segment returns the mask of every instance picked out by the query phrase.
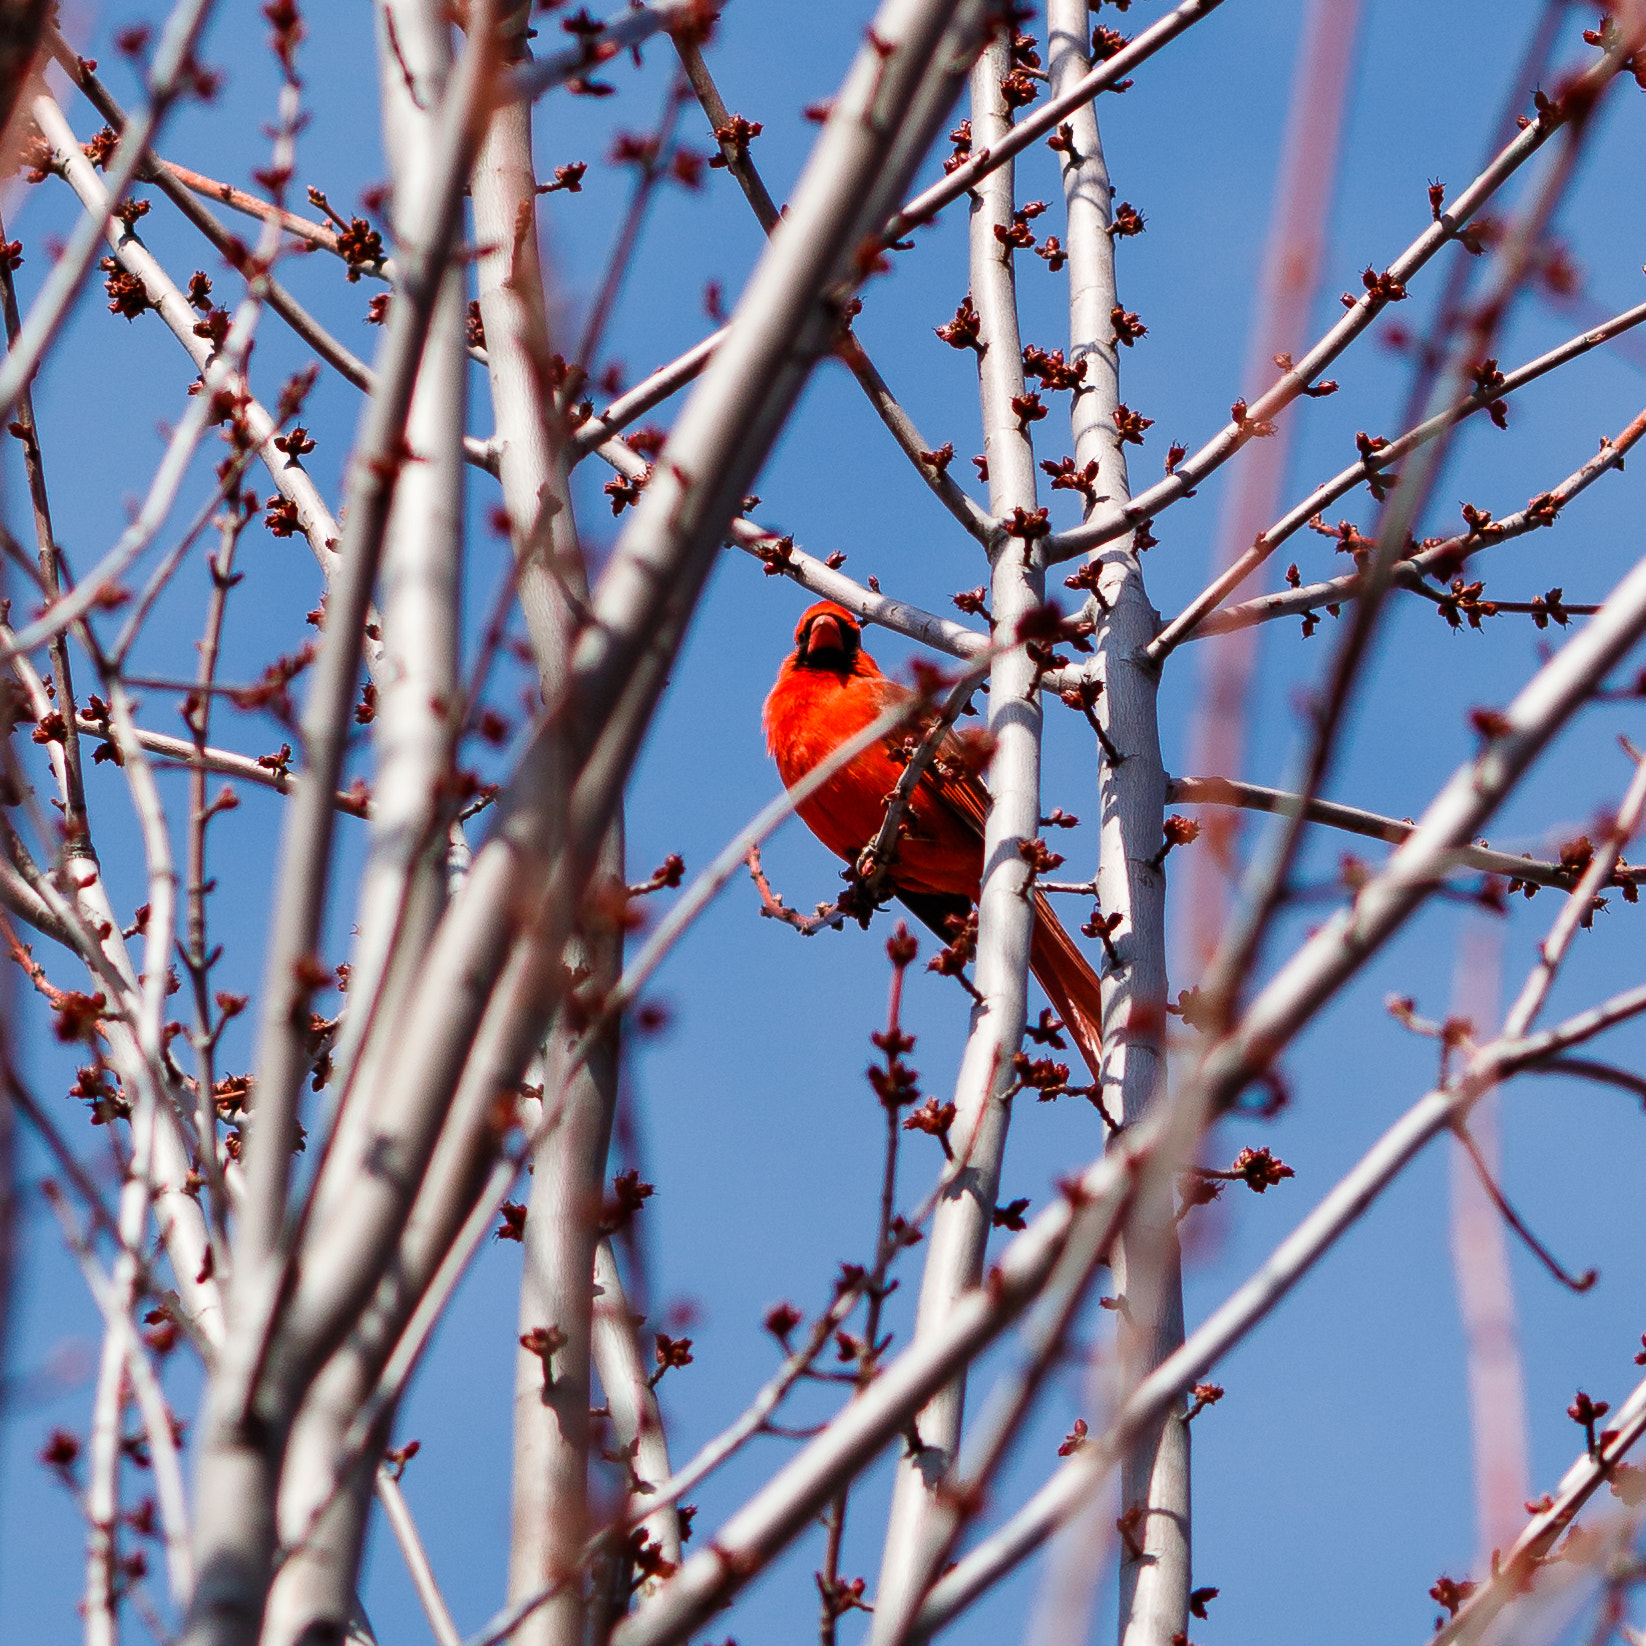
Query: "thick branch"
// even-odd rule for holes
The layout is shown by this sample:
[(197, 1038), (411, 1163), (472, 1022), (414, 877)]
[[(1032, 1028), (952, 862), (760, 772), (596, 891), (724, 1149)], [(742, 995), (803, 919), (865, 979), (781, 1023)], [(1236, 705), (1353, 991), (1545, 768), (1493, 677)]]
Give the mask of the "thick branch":
[[(1092, 708), (1102, 733), (1097, 775), (1100, 828), (1096, 898), (1109, 929), (1102, 972), (1103, 1064), (1099, 1095), (1108, 1112), (1133, 1125), (1155, 1101), (1165, 1079), (1165, 878), (1158, 855), (1165, 801), (1157, 706), (1158, 676), (1139, 656), (1159, 627), (1136, 546), (1122, 538), (1092, 558), (1084, 572), (1096, 582), (1085, 612), (1095, 623), (1093, 672), (1103, 691)], [(1070, 291), (1070, 361), (1085, 364), (1087, 391), (1074, 398), (1071, 411), (1076, 469), (1095, 461), (1108, 510), (1125, 509), (1130, 491), (1120, 417), (1119, 347), (1113, 317), (1121, 309), (1112, 230), (1112, 189), (1095, 111), (1089, 104), (1072, 120), (1069, 147), (1060, 155), (1066, 204)], [(1122, 1511), (1136, 1521), (1120, 1564), (1120, 1646), (1166, 1646), (1187, 1629), (1190, 1576), (1189, 1431), (1169, 1416), (1151, 1431), (1139, 1431), (1122, 1473)], [(1159, 1166), (1132, 1207), (1113, 1265), (1115, 1292), (1127, 1302), (1119, 1337), (1123, 1379), (1133, 1385), (1183, 1341), (1183, 1307), (1170, 1170)], [(1087, 39), (1081, 0), (1052, 0), (1048, 10), (1049, 64), (1055, 88), (1085, 74)], [(1105, 505), (1087, 502), (1088, 519)]]
[[(1537, 1036), (1498, 1039), (1477, 1053), (1458, 1084), (1431, 1092), (1399, 1118), (1275, 1251), (1272, 1256), (1130, 1395), (1108, 1431), (1073, 1454), (1027, 1505), (974, 1549), (936, 1585), (917, 1623), (923, 1638), (943, 1627), (1036, 1549), (1088, 1501), (1131, 1438), (1167, 1412), (1290, 1293), (1428, 1143), (1445, 1132), (1497, 1083), (1646, 1010), (1646, 987), (1636, 987)], [(1496, 1604), (1513, 1592), (1516, 1578), (1507, 1580)], [(1549, 1527), (1541, 1517), (1533, 1526)]]
[[(956, 1126), (974, 1139), (967, 1172), (937, 1210), (926, 1252), (915, 1330), (916, 1346), (942, 1330), (958, 1300), (981, 1276), (1004, 1157), (1013, 1057), (1021, 1042), (1034, 911), (1031, 871), (1020, 849), (1039, 834), (1041, 712), (1033, 661), (1024, 649), (1014, 647), (998, 654), (991, 669), (988, 726), (996, 741), (989, 768), (991, 806), (985, 827), (976, 970), (978, 996), (955, 1090)], [(1025, 393), (1012, 246), (1002, 237), (1013, 227), (1014, 168), (1008, 163), (981, 181), (970, 224), (971, 295), (980, 323), (979, 383), (991, 509), (998, 516), (1032, 517), (1037, 506), (1033, 447), (1017, 407)], [(882, 1559), (872, 1638), (874, 1646), (898, 1643), (942, 1560), (951, 1531), (933, 1489), (958, 1456), (965, 1384), (959, 1378), (921, 1411), (916, 1421), (920, 1444), (899, 1465)], [(998, 633), (1010, 636), (1044, 598), (1044, 573), (1027, 536), (997, 542), (991, 553), (991, 604)], [(987, 47), (971, 73), (972, 128), (979, 143), (997, 143), (1011, 127), (1001, 83), (1011, 68), (1009, 41), (1000, 37)]]

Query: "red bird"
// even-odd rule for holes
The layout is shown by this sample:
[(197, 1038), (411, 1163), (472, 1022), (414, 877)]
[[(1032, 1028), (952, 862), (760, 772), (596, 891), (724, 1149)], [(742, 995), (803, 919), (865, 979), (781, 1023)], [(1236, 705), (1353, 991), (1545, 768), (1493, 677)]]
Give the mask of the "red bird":
[[(763, 721), (768, 747), (788, 788), (891, 706), (911, 696), (909, 689), (888, 679), (861, 646), (861, 623), (841, 606), (823, 601), (804, 612), (795, 631), (796, 650), (785, 660), (764, 706)], [(948, 776), (928, 770), (914, 791), (889, 879), (897, 894), (916, 916), (947, 939), (945, 919), (967, 912), (980, 896), (985, 818), (991, 800), (981, 781), (971, 774), (958, 747), (949, 748)], [(798, 807), (799, 814), (819, 840), (840, 857), (852, 863), (880, 831), (887, 802), (904, 769), (892, 756), (898, 737), (862, 752)], [(1101, 1012), (1099, 979), (1055, 916), (1045, 895), (1036, 891), (1030, 967), (1096, 1077), (1100, 1074)]]

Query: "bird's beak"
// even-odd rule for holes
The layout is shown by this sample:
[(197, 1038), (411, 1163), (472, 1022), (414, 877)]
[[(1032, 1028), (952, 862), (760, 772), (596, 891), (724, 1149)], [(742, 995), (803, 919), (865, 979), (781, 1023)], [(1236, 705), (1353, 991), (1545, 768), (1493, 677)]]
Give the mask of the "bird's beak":
[(818, 616), (812, 623), (807, 633), (807, 652), (844, 652), (846, 647), (839, 620), (826, 612)]

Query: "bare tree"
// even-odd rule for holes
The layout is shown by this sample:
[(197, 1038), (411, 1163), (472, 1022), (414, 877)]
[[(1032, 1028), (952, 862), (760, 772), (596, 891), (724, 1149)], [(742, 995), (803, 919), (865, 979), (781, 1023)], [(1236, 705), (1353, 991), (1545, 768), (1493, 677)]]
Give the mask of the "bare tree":
[[(1137, 478), (1150, 427), (1125, 379), (1146, 325), (1125, 249), (1147, 227), (1104, 136), (1193, 43), (1261, 7), (1187, 0), (1119, 30), (1131, 0), (1049, 0), (1043, 16), (993, 0), (882, 0), (826, 105), (786, 203), (761, 171), (761, 119), (731, 110), (715, 56), (740, 19), (701, 0), (654, 0), (613, 14), (380, 0), (370, 76), (390, 178), (352, 210), (320, 186), (342, 163), (309, 135), (333, 113), (309, 67), (333, 22), (271, 0), (233, 96), (207, 55), (208, 0), (114, 37), (142, 92), (132, 110), (39, 6), (0, 8), (0, 117), (25, 183), (6, 198), (64, 230), (0, 243), (1, 396), (22, 486), (10, 500), (0, 925), (27, 990), (0, 1042), (0, 1328), (10, 1324), (22, 1209), (48, 1209), (101, 1323), (84, 1424), (49, 1433), (40, 1455), (84, 1520), (83, 1632), (97, 1646), (135, 1629), (189, 1646), (301, 1646), (374, 1636), (359, 1590), (371, 1526), (393, 1539), (438, 1646), (670, 1646), (703, 1629), (779, 1565), (790, 1624), (902, 1646), (942, 1631), (1051, 1541), (1035, 1636), (1079, 1634), (1113, 1566), (1121, 1646), (1184, 1646), (1215, 1592), (1193, 1565), (1191, 1435), (1224, 1391), (1210, 1378), (1437, 1138), (1456, 1139), (1454, 1235), (1483, 1536), (1475, 1578), (1438, 1578), (1439, 1641), (1550, 1636), (1582, 1599), (1607, 1646), (1639, 1584), (1646, 1383), (1610, 1403), (1577, 1393), (1578, 1458), (1545, 1496), (1528, 1471), (1511, 1243), (1574, 1295), (1589, 1292), (1503, 1189), (1495, 1094), (1523, 1073), (1646, 1096), (1620, 1028), (1645, 1012), (1628, 849), (1646, 810), (1646, 759), (1624, 733), (1645, 690), (1646, 559), (1607, 590), (1572, 549), (1555, 586), (1487, 597), (1483, 568), (1514, 538), (1568, 532), (1590, 487), (1615, 488), (1646, 420), (1591, 431), (1573, 391), (1574, 449), (1526, 441), (1529, 500), (1439, 527), (1463, 429), (1508, 424), (1521, 393), (1630, 338), (1646, 307), (1590, 314), (1567, 341), (1505, 366), (1517, 308), (1586, 302), (1554, 226), (1564, 213), (1615, 210), (1619, 188), (1580, 189), (1604, 120), (1639, 123), (1646, 6), (1544, 4), (1479, 174), (1404, 203), (1411, 224), (1314, 331), (1360, 6), (1310, 0), (1246, 364), (1225, 421)], [(696, 1407), (665, 1403), (694, 1345), (655, 1307), (624, 1035), (655, 1023), (650, 982), (729, 886), (749, 927), (767, 918), (891, 968), (869, 1081), (879, 1156), (873, 1231), (823, 1231), (841, 1266), (811, 1306), (768, 1309), (777, 1362)], [(631, 872), (627, 813), (723, 549), (727, 576), (824, 600), (835, 637), (888, 634), (929, 652), (858, 721), (780, 757), (798, 776), (688, 883), (680, 856)], [(1228, 1184), (1264, 1193), (1295, 1175), (1270, 1147), (1224, 1136), (1333, 1088), (1328, 1011), (1379, 1012), (1370, 967), (1418, 915), (1454, 903), (1501, 924), (1508, 1014), (1473, 960), (1447, 1015), (1398, 994), (1389, 1009), (1438, 1058), (1432, 1080), (1250, 1274), (1209, 1309), (1185, 1306), (1185, 1267)], [(489, 1622), (460, 1615), (406, 1473), (401, 1410), (473, 1263), (498, 1238), (523, 1249), (514, 1352), (506, 1587)], [(971, 560), (950, 616), (797, 544), (752, 494), (821, 365), (841, 362)], [(1414, 822), (1335, 793), (1395, 623), (1432, 609), (1438, 635), (1545, 641)], [(616, 358), (658, 202), (714, 172), (707, 222), (759, 231), (729, 313), (632, 388)], [(131, 388), (164, 449), (93, 468), (34, 397), (84, 335), (74, 307), (100, 273), (110, 316), (183, 348), (184, 375)], [(983, 437), (975, 487), (955, 457), (965, 418), (922, 432), (865, 340), (881, 293), (911, 286), (975, 373)], [(1411, 364), (1405, 421), (1285, 510), (1289, 442), (1380, 330)], [(846, 855), (845, 890), (807, 916), (786, 904), (759, 849), (797, 811), (814, 821), (889, 760), (900, 769)], [(1293, 780), (1282, 788), (1243, 777), (1258, 632), (1289, 616), (1316, 645)], [(1596, 722), (1620, 737), (1594, 825), (1542, 853), (1492, 848), (1481, 831), (1508, 807), (1564, 815), (1532, 769)], [(1051, 1100), (1088, 1110), (1100, 1145), (1064, 1148), (1054, 1197), (1035, 1216), (1006, 1189), (1013, 1110)], [(1086, 918), (1096, 1046), (1030, 995), (1032, 955), (1056, 897)], [(938, 902), (909, 867), (935, 809), (952, 805), (980, 761), (975, 915)], [(952, 1094), (920, 1089), (907, 991), (928, 969), (969, 1015)], [(70, 570), (64, 500), (142, 463), (142, 493), (93, 565)], [(1231, 482), (1205, 585), (1148, 551), (1227, 465)], [(647, 110), (602, 166), (548, 159), (545, 137), (606, 103)], [(566, 229), (541, 200), (587, 193), (612, 224), (597, 278), (568, 290)], [(182, 113), (193, 138), (262, 146), (250, 186), (168, 158)], [(279, 808), (278, 844), (228, 846), (225, 819), (255, 790)], [(260, 985), (227, 989), (223, 943), (267, 920)], [(64, 1109), (24, 1048), (55, 1037), (78, 1069)], [(1053, 1390), (1073, 1390), (1085, 1416), (1036, 1463)], [(262, 532), (312, 550), (314, 576), (259, 565)], [(1294, 538), (1333, 558), (1272, 588), (1267, 567)], [(921, 243), (932, 224), (965, 214), (964, 273)], [(728, 1513), (693, 1539), (691, 1492), (733, 1480)], [(354, 430), (334, 487), (310, 454), (346, 418)], [(1434, 285), (1429, 325), (1391, 334), (1388, 312)], [(1393, 848), (1321, 872), (1342, 834)], [(1058, 803), (1089, 784), (1098, 819), (1085, 834)], [(896, 900), (940, 934), (927, 969)], [(369, 292), (370, 362), (342, 339)], [(1241, 814), (1277, 820), (1244, 864)], [(668, 64), (655, 108), (637, 69)], [(953, 730), (986, 694), (981, 738)], [(1509, 898), (1554, 894), (1509, 925)]]

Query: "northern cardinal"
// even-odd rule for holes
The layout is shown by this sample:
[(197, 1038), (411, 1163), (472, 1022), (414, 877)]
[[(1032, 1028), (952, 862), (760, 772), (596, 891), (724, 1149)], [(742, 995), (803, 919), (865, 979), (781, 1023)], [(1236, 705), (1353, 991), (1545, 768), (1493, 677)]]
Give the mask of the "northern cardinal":
[[(823, 601), (805, 611), (795, 631), (796, 650), (785, 660), (764, 706), (763, 723), (768, 745), (786, 787), (792, 787), (841, 744), (911, 692), (886, 677), (862, 646), (859, 620), (839, 605)], [(928, 770), (914, 791), (889, 879), (902, 903), (947, 941), (953, 916), (966, 914), (980, 896), (985, 818), (991, 800), (968, 764), (963, 739), (951, 737), (942, 752), (945, 771)], [(903, 768), (893, 756), (893, 738), (858, 755), (797, 809), (822, 844), (851, 863), (877, 835)], [(1044, 893), (1035, 892), (1031, 969), (1096, 1077), (1100, 1075), (1101, 1013), (1099, 980), (1055, 916)]]

